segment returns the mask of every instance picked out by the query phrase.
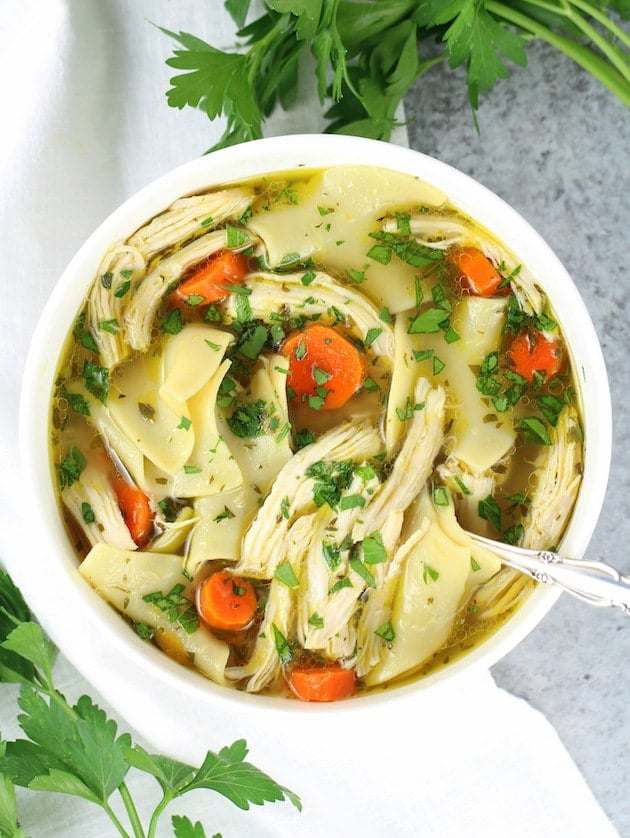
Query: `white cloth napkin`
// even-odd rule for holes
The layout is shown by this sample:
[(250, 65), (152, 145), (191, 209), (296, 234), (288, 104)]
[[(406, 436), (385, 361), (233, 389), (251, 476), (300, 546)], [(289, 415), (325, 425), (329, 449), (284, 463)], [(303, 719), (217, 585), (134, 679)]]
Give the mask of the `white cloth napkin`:
[[(173, 44), (148, 21), (173, 30), (185, 29), (217, 45), (232, 43), (235, 31), (221, 4), (189, 0), (109, 0), (5, 0), (0, 9), (4, 119), (0, 137), (0, 222), (3, 301), (0, 310), (0, 358), (4, 399), (0, 415), (0, 560), (10, 569), (28, 561), (28, 546), (21, 537), (28, 526), (28, 501), (21, 498), (17, 441), (19, 387), (29, 340), (49, 291), (80, 244), (117, 205), (155, 177), (205, 151), (221, 133), (200, 113), (170, 110), (163, 96), (172, 72), (164, 64)], [(168, 809), (202, 821), (209, 835), (318, 836), (480, 836), (602, 838), (616, 834), (556, 734), (544, 718), (523, 701), (497, 688), (485, 671), (429, 695), (397, 702), (391, 714), (351, 713), (334, 722), (317, 712), (302, 729), (290, 718), (270, 717), (267, 729), (256, 728), (244, 718), (221, 717), (199, 720), (198, 755), (246, 737), (251, 761), (302, 796), (305, 810), (300, 814), (288, 804), (272, 804), (243, 813), (223, 799), (201, 791)], [(23, 826), (33, 838), (102, 836), (114, 833), (99, 811), (78, 799), (19, 792)], [(118, 720), (121, 729), (130, 729), (126, 707), (143, 699), (134, 684), (107, 701), (63, 658), (55, 670), (59, 686), (71, 699), (88, 692)], [(305, 92), (297, 109), (273, 120), (269, 133), (309, 132), (323, 128), (311, 94)], [(141, 742), (150, 743), (153, 731), (169, 729), (174, 755), (182, 748), (175, 717), (158, 709), (133, 720)], [(5, 738), (17, 736), (15, 688), (0, 689), (0, 728)], [(146, 814), (158, 800), (152, 779), (140, 776), (130, 784)], [(166, 818), (161, 834), (171, 834)], [(105, 668), (118, 662), (102, 659)]]

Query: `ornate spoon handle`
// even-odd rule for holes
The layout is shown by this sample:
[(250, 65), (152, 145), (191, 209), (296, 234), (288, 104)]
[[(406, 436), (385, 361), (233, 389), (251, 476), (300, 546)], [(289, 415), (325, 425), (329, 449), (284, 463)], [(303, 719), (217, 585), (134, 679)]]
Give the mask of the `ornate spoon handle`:
[(550, 551), (539, 551), (522, 548), (495, 541), (470, 533), (471, 537), (480, 544), (491, 550), (501, 558), (503, 563), (526, 574), (542, 583), (559, 585), (566, 592), (589, 604), (605, 607), (609, 606), (618, 607), (626, 614), (630, 614), (630, 576), (625, 576), (611, 566), (603, 562), (571, 559)]

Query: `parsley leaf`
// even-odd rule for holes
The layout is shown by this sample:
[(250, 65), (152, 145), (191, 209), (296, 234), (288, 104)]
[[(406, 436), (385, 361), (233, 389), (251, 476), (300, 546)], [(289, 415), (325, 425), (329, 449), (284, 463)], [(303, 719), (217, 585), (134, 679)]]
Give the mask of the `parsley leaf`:
[[(314, 60), (311, 80), (329, 121), (326, 132), (362, 135), (387, 141), (394, 127), (397, 107), (411, 86), (433, 65), (446, 59), (453, 69), (465, 64), (468, 93), (474, 119), (480, 96), (509, 74), (506, 61), (522, 67), (526, 66), (525, 44), (532, 36), (546, 41), (592, 74), (628, 106), (630, 95), (627, 81), (630, 61), (618, 45), (625, 36), (615, 20), (615, 13), (628, 17), (628, 0), (598, 3), (569, 1), (546, 5), (536, 0), (521, 0), (501, 3), (477, 0), (364, 0), (355, 3), (326, 0), (265, 0), (259, 17), (246, 25), (250, 0), (225, 0), (225, 6), (239, 28), (235, 45), (229, 50), (220, 50), (189, 33), (161, 30), (178, 43), (167, 64), (180, 72), (172, 78), (166, 99), (173, 108), (198, 107), (213, 120), (222, 116), (227, 124), (217, 148), (261, 137), (264, 121), (279, 106), (287, 110), (304, 93), (298, 71), (304, 52), (309, 49)], [(440, 42), (444, 49), (422, 61), (419, 43)], [(369, 258), (388, 259), (392, 256), (386, 245), (376, 245)], [(399, 231), (407, 235), (408, 225), (403, 214), (397, 221)], [(598, 30), (593, 29), (591, 15), (596, 13)]]
[[(73, 795), (100, 806), (120, 834), (153, 834), (165, 803), (196, 789), (212, 789), (245, 811), (253, 804), (288, 800), (301, 811), (301, 801), (297, 796), (247, 761), (247, 745), (242, 739), (216, 753), (208, 752), (199, 768), (167, 757), (153, 754), (133, 743), (129, 733), (119, 733), (117, 726), (88, 696), (82, 696), (71, 706), (53, 682), (53, 668), (56, 651), (38, 624), (32, 621), (27, 605), (7, 574), (0, 572), (0, 678), (6, 682), (21, 682), (19, 723), (26, 738), (0, 743), (0, 825), (3, 831), (20, 836), (14, 785), (24, 786), (32, 792), (47, 791)], [(131, 768), (153, 777), (162, 789), (163, 798), (152, 814), (150, 828), (142, 826), (126, 779)], [(177, 838), (204, 838), (203, 828), (184, 817), (173, 817), (173, 824)], [(116, 792), (123, 796), (129, 823), (123, 824), (124, 815), (114, 814), (109, 798)]]

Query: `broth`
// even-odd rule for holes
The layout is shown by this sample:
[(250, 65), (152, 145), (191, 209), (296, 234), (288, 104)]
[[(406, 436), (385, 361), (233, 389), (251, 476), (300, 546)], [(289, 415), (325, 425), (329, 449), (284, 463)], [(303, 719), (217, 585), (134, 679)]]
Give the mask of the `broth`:
[(513, 613), (532, 586), (524, 577), (502, 568), (496, 555), (472, 542), (469, 531), (522, 546), (554, 548), (566, 527), (581, 482), (582, 442), (569, 353), (548, 302), (535, 280), (505, 247), (431, 186), (413, 177), (373, 167), (356, 166), (276, 174), (181, 199), (106, 253), (61, 359), (53, 398), (51, 448), (59, 499), (84, 578), (131, 623), (142, 637), (216, 682), (239, 689), (325, 702), (380, 689), (423, 675), (483, 639)]

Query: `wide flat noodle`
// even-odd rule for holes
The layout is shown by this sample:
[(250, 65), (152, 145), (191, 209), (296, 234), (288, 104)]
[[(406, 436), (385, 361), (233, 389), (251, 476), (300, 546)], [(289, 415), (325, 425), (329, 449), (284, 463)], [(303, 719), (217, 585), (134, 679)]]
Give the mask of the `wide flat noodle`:
[(272, 267), (285, 264), (289, 258), (303, 262), (311, 258), (345, 274), (349, 267), (364, 273), (361, 291), (377, 302), (379, 308), (386, 305), (393, 314), (413, 305), (415, 268), (402, 262), (397, 263), (398, 282), (391, 282), (391, 268), (367, 256), (376, 241), (369, 234), (380, 227), (380, 219), (397, 211), (422, 207), (440, 207), (446, 199), (444, 193), (424, 181), (390, 170), (358, 165), (330, 167), (304, 185), (298, 182), (292, 185), (294, 199), (290, 201), (280, 199), (270, 204), (267, 211), (255, 214), (247, 226), (262, 239), (266, 247), (268, 264)]
[(430, 658), (448, 639), (455, 617), (472, 592), (499, 571), (501, 564), (497, 556), (491, 551), (477, 545), (459, 525), (455, 516), (452, 500), (446, 505), (434, 507), (429, 491), (425, 490), (421, 495), (406, 526), (408, 538), (402, 549), (405, 554), (402, 558), (403, 567), (394, 598), (391, 617), (395, 638), (390, 644), (382, 644), (380, 662), (367, 675), (367, 684), (378, 684), (416, 668)]
[(203, 323), (190, 323), (176, 335), (168, 337), (165, 341), (162, 356), (161, 383), (159, 391), (161, 397), (173, 405), (181, 404), (195, 395), (214, 374), (223, 360), (227, 348), (234, 339), (231, 333)]
[(228, 646), (201, 626), (190, 634), (176, 621), (171, 620), (167, 611), (160, 610), (154, 603), (146, 602), (142, 597), (156, 592), (169, 593), (175, 585), (187, 585), (187, 580), (183, 573), (182, 557), (177, 555), (117, 549), (109, 545), (99, 544), (94, 547), (79, 567), (79, 572), (105, 600), (136, 623), (144, 623), (157, 631), (174, 635), (186, 653), (189, 663), (217, 683), (224, 683), (224, 674), (229, 652)]
[(178, 404), (173, 401), (168, 402), (160, 396), (161, 368), (160, 357), (143, 355), (120, 367), (111, 382), (108, 403), (109, 413), (120, 431), (157, 467), (168, 474), (175, 474), (188, 460), (193, 450), (195, 441), (195, 429), (187, 426), (186, 420), (190, 418), (188, 406), (184, 401)]
[(217, 426), (216, 407), (218, 390), (225, 375), (230, 367), (230, 361), (225, 360), (212, 377), (188, 403), (188, 411), (194, 432), (194, 444), (185, 463), (174, 473), (171, 488), (173, 494), (178, 497), (189, 498), (218, 494), (235, 489), (243, 483), (242, 472), (229, 447)]
[[(497, 414), (477, 388), (477, 378), (471, 367), (461, 340), (447, 344), (441, 333), (412, 335), (414, 346), (418, 351), (433, 350), (434, 355), (443, 362), (444, 368), (433, 376), (434, 380), (448, 388), (447, 419), (452, 420), (447, 447), (447, 454), (465, 463), (470, 471), (477, 474), (485, 472), (508, 453), (515, 443), (516, 435), (510, 413)], [(423, 371), (430, 369), (431, 360), (420, 363), (419, 368)], [(488, 419), (492, 414), (495, 419)]]
[(262, 503), (264, 496), (245, 483), (238, 488), (231, 491), (215, 495), (208, 495), (195, 499), (194, 506), (198, 521), (192, 531), (185, 560), (186, 568), (192, 575), (203, 562), (218, 559), (235, 562), (240, 558), (242, 536), (251, 519)]

